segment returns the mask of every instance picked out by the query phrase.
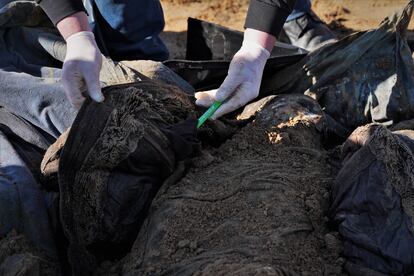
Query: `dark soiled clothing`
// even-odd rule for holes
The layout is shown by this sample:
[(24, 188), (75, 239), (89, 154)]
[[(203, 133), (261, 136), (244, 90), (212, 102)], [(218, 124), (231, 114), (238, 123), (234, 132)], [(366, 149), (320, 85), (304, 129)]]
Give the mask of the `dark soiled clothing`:
[(293, 10), (295, 6), (296, 0), (251, 0), (247, 15), (245, 24), (245, 28), (250, 28), (272, 34), (277, 37), (281, 31), (286, 20)]
[[(287, 18), (294, 8), (296, 0), (251, 0), (245, 24), (245, 28), (250, 28), (258, 30), (278, 36)], [(81, 0), (36, 0), (46, 12), (53, 22), (55, 24), (65, 17), (80, 11), (85, 11)]]
[[(110, 57), (114, 60), (137, 60), (146, 59), (160, 61), (168, 59), (168, 51), (165, 45), (162, 41), (159, 36), (165, 26), (163, 12), (159, 0), (92, 0), (91, 10), (87, 11), (93, 15), (95, 21), (92, 27), (96, 37), (98, 45), (103, 54)], [(65, 17), (80, 11), (85, 11), (82, 1), (76, 0), (36, 0), (55, 24)]]
[(35, 0), (43, 9), (54, 24), (57, 24), (60, 20), (77, 12), (86, 11), (81, 0)]

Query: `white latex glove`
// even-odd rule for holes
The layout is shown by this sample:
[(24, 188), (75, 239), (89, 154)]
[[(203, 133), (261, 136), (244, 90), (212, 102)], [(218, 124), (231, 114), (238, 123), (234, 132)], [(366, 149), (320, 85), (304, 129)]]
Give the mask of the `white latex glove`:
[(96, 43), (95, 38), (93, 33), (88, 31), (81, 31), (70, 36), (66, 39), (67, 47), (67, 51), (62, 70), (62, 82), (67, 97), (73, 106), (79, 109), (86, 98), (81, 93), (87, 91), (90, 97), (97, 102), (102, 102), (104, 99), (101, 89), (99, 80), (99, 76), (102, 64), (102, 57), (99, 49)]
[(224, 102), (221, 106), (213, 115), (210, 119), (216, 119), (221, 116), (237, 109), (243, 106), (258, 96), (263, 72), (266, 62), (270, 55), (269, 51), (257, 43), (249, 41), (244, 41), (242, 47), (235, 55), (231, 61), (227, 77), (219, 89), (196, 93), (195, 96), (197, 105), (207, 107), (211, 106), (216, 101)]

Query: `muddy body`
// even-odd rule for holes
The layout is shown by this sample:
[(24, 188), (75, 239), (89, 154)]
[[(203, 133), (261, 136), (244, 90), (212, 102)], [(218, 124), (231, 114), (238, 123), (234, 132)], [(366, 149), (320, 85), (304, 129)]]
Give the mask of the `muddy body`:
[(131, 252), (124, 260), (123, 272), (129, 275), (162, 275), (225, 275), (231, 272), (237, 275), (277, 275), (296, 274), (321, 275), (327, 273), (340, 274), (342, 261), (339, 255), (342, 246), (334, 233), (329, 233), (325, 216), (329, 196), (328, 188), (333, 178), (333, 172), (327, 162), (328, 155), (321, 147), (324, 119), (317, 104), (305, 96), (270, 97), (256, 107), (257, 112), (255, 120), (215, 151), (208, 154), (210, 162), (201, 162), (202, 166), (192, 168), (186, 176), (176, 184), (163, 186), (153, 203), (149, 216), (143, 226)]

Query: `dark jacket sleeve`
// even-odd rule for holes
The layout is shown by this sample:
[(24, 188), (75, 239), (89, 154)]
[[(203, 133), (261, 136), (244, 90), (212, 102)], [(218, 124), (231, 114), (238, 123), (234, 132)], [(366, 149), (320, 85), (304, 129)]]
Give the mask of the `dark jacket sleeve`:
[(66, 17), (80, 11), (86, 11), (83, 5), (82, 0), (35, 0), (42, 8), (55, 25), (61, 20)]
[(251, 0), (250, 3), (246, 19), (245, 28), (250, 28), (272, 34), (277, 37), (281, 31), (285, 22), (287, 18), (290, 14), (295, 6), (296, 0)]

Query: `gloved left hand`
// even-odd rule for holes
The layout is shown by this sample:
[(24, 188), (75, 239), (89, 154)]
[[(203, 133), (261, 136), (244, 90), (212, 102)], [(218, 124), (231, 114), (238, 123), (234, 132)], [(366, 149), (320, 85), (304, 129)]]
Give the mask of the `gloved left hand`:
[(67, 45), (67, 51), (62, 70), (62, 81), (66, 95), (69, 100), (74, 107), (79, 109), (85, 99), (81, 92), (87, 91), (89, 95), (94, 101), (101, 102), (105, 99), (101, 91), (99, 76), (102, 64), (102, 58), (101, 53), (96, 43), (93, 32), (83, 31), (72, 35), (66, 39)]
[(200, 106), (209, 107), (216, 101), (224, 102), (221, 106), (213, 115), (210, 119), (216, 119), (221, 116), (237, 109), (243, 106), (258, 96), (263, 72), (266, 62), (270, 55), (270, 52), (257, 43), (245, 40), (240, 50), (235, 55), (231, 61), (227, 77), (219, 89), (196, 93), (195, 96), (197, 100), (196, 104)]

